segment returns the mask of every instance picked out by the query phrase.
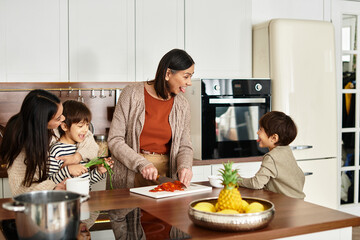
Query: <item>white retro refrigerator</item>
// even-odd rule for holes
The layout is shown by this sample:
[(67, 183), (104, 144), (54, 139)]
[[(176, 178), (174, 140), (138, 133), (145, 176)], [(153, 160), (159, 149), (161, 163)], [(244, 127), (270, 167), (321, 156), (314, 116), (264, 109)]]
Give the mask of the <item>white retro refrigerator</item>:
[(304, 200), (336, 209), (339, 201), (337, 187), (337, 108), (336, 91), (334, 31), (332, 23), (321, 21), (285, 19), (275, 19), (268, 22), (253, 26), (253, 77), (270, 77), (272, 90), (272, 110), (282, 111), (291, 116), (298, 127), (298, 134), (294, 142), (290, 144), (298, 164), (306, 174), (304, 191), (307, 196)]

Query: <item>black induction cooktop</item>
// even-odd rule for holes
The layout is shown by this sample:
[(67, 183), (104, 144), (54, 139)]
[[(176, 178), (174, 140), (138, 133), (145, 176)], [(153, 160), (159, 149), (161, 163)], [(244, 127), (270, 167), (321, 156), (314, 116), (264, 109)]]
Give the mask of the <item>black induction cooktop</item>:
[[(94, 240), (100, 239), (101, 240), (107, 239), (128, 240), (172, 240), (191, 239), (190, 235), (156, 217), (140, 208), (129, 208), (125, 209), (117, 209), (106, 211), (92, 212), (87, 216), (88, 218), (82, 220), (88, 227), (91, 235), (91, 239)], [(19, 239), (16, 230), (16, 224), (14, 219), (10, 219), (1, 221), (1, 230), (6, 239), (16, 240)]]

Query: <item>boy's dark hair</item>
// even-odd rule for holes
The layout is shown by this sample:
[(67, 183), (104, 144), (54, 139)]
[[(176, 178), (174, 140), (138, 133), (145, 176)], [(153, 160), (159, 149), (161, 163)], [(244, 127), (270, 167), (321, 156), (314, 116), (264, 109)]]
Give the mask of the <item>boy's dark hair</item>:
[[(68, 100), (63, 103), (63, 115), (65, 118), (64, 122), (68, 128), (70, 128), (72, 124), (81, 122), (82, 121), (86, 121), (84, 122), (90, 123), (92, 117), (91, 112), (87, 106), (83, 103), (78, 101), (72, 100)], [(58, 128), (61, 136), (66, 133), (62, 130), (61, 126), (60, 125)]]
[(262, 116), (259, 122), (260, 127), (262, 127), (267, 135), (269, 137), (275, 134), (277, 134), (279, 138), (277, 143), (274, 145), (279, 146), (286, 146), (288, 145), (296, 138), (297, 134), (297, 128), (293, 120), (289, 116), (282, 112), (276, 111), (271, 111)]

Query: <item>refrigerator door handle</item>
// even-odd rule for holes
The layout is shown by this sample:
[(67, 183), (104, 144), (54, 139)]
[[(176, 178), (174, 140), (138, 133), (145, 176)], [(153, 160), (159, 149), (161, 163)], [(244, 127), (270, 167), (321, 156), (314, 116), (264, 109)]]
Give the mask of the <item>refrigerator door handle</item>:
[(305, 177), (306, 176), (313, 175), (313, 172), (304, 172)]
[(310, 145), (309, 145), (299, 145), (295, 146), (290, 146), (291, 150), (299, 150), (310, 149), (314, 147)]

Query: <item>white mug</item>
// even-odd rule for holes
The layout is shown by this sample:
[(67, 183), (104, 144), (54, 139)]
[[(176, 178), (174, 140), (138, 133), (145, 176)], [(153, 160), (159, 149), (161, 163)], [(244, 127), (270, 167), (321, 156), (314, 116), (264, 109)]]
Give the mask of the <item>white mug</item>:
[(66, 183), (66, 190), (78, 193), (82, 195), (88, 196), (89, 194), (89, 186), (90, 182), (89, 178), (83, 178), (77, 177), (75, 178), (71, 178), (66, 180), (65, 185)]

